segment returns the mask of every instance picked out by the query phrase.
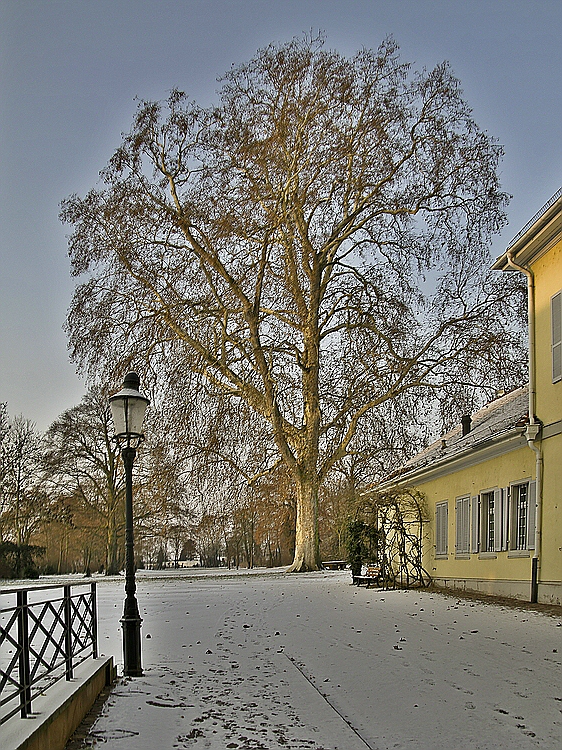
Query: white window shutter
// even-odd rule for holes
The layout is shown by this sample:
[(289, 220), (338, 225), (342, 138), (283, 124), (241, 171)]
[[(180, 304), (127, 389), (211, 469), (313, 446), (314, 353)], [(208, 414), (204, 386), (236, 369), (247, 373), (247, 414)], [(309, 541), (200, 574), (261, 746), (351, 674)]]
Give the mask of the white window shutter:
[(440, 507), (441, 517), (441, 533), (440, 546), (441, 554), (448, 554), (448, 503), (442, 503)]
[(502, 533), (503, 529), (502, 520), (502, 489), (494, 489), (494, 551), (502, 551)]
[(509, 549), (517, 549), (517, 512), (518, 486), (514, 485), (510, 487), (510, 493), (509, 510), (510, 514), (509, 527)]
[(552, 342), (552, 381), (555, 382), (562, 380), (562, 291), (551, 297), (551, 320)]
[(479, 553), (480, 529), (480, 496), (473, 496), (471, 499), (471, 533), (470, 538), (471, 542), (470, 549), (471, 553)]
[(527, 548), (534, 550), (535, 548), (535, 537), (536, 515), (536, 481), (529, 482), (528, 495), (527, 526)]
[(470, 552), (470, 497), (456, 498), (456, 552), (465, 554)]
[(456, 553), (462, 552), (462, 528), (463, 524), (462, 519), (462, 499), (456, 499), (455, 509), (456, 511), (456, 516), (455, 520), (456, 524), (455, 549)]
[(470, 543), (470, 497), (466, 497), (463, 502), (464, 504), (463, 508), (464, 528), (464, 532), (463, 551), (466, 553), (470, 553), (471, 546)]
[(470, 553), (470, 497), (465, 497), (462, 502), (462, 515), (463, 521), (462, 544), (462, 553)]

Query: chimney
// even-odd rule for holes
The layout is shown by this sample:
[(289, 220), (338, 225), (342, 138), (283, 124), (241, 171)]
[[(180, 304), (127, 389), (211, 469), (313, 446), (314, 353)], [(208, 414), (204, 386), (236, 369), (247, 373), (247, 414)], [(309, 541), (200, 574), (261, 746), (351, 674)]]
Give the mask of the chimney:
[(462, 431), (462, 435), (463, 437), (467, 435), (471, 430), (471, 416), (469, 415), (465, 415), (461, 417)]

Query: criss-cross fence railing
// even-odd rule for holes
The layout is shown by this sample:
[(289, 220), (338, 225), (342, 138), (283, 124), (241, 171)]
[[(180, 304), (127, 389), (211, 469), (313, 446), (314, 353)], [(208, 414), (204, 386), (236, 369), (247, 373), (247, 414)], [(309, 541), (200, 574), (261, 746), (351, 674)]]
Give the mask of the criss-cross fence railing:
[(31, 712), (32, 701), (54, 683), (61, 679), (72, 680), (74, 668), (90, 657), (97, 658), (97, 625), (96, 582), (75, 584), (41, 586), (0, 590), (0, 725), (19, 712), (22, 718), (28, 717)]

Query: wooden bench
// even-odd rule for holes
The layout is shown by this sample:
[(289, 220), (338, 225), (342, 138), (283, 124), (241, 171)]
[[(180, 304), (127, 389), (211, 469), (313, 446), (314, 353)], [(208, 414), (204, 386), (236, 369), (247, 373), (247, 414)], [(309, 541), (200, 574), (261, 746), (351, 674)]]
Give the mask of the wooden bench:
[(371, 585), (376, 586), (382, 585), (382, 571), (381, 567), (374, 565), (368, 565), (364, 574), (357, 576), (353, 576), (353, 584), (358, 586), (365, 584), (368, 589)]
[(322, 564), (323, 569), (332, 570), (344, 570), (347, 565), (347, 560), (330, 560), (328, 561), (323, 561)]

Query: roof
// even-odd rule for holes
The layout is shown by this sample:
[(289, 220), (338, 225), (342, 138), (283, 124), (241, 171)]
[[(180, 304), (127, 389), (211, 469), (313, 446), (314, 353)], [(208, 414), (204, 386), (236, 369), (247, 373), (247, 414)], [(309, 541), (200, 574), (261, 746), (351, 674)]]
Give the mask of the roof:
[(525, 264), (533, 261), (543, 253), (546, 252), (562, 231), (562, 188), (560, 188), (520, 231), (511, 241), (505, 252), (497, 258), (492, 267), (493, 270), (514, 270), (508, 263), (508, 252), (516, 259), (518, 264)]
[(528, 423), (528, 385), (515, 390), (491, 402), (472, 415), (471, 431), (463, 437), (462, 425), (458, 425), (437, 440), (404, 464), (387, 479), (393, 481), (405, 479), (411, 474), (422, 472), (442, 463), (447, 463), (463, 454), (477, 451), (514, 434), (522, 434)]

